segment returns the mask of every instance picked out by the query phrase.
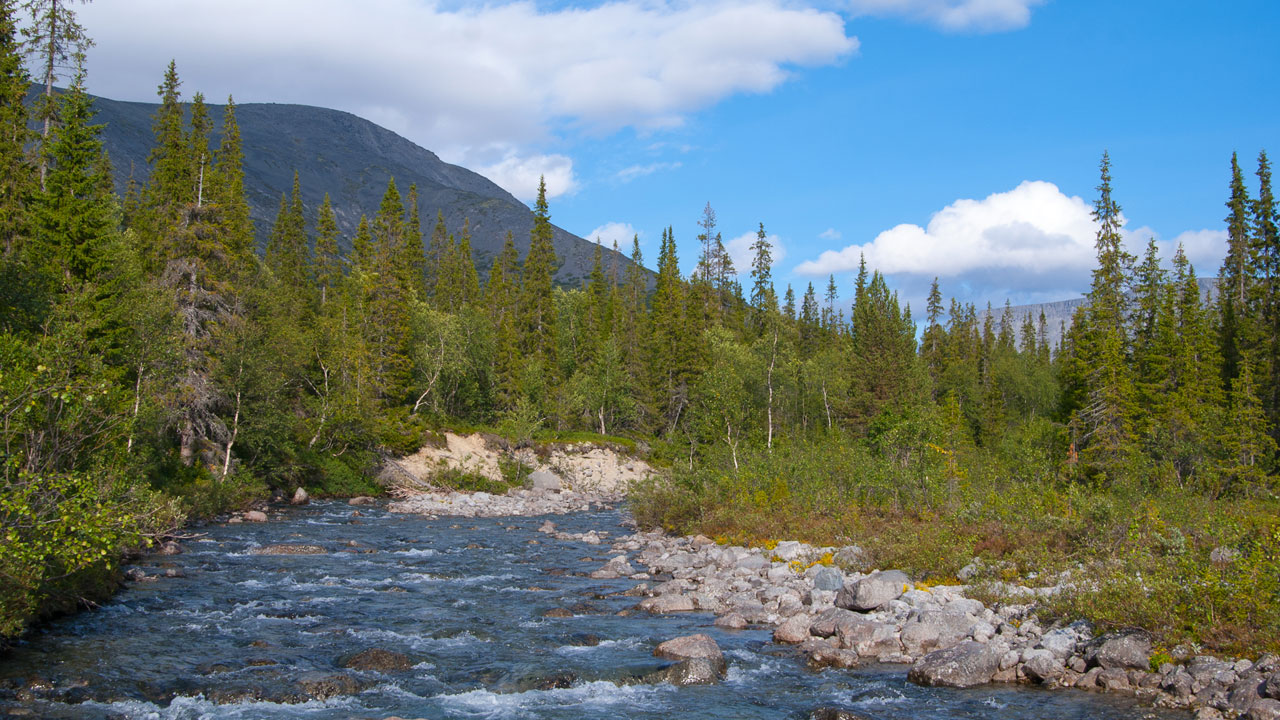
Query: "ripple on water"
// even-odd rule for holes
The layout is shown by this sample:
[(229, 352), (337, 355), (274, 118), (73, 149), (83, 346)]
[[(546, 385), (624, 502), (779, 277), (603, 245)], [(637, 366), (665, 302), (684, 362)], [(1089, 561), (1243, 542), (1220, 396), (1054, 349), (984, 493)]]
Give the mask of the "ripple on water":
[[(608, 712), (619, 707), (644, 706), (651, 710), (660, 710), (667, 704), (662, 700), (676, 690), (671, 685), (642, 686), (621, 686), (605, 681), (595, 681), (564, 689), (534, 690), (517, 693), (497, 693), (487, 690), (475, 690), (457, 694), (437, 696), (436, 700), (450, 710), (460, 712), (469, 717), (491, 718), (495, 720), (542, 717), (549, 710), (564, 708), (576, 708), (589, 712)], [(603, 717), (603, 715), (588, 715), (588, 717)]]
[(85, 702), (84, 707), (100, 708), (110, 717), (124, 716), (130, 720), (208, 720), (215, 718), (233, 720), (270, 720), (274, 718), (292, 718), (301, 715), (328, 714), (336, 710), (357, 710), (360, 706), (358, 699), (349, 696), (332, 698), (327, 700), (312, 700), (295, 704), (284, 704), (262, 701), (246, 701), (224, 704), (215, 703), (200, 696), (176, 696), (166, 708), (145, 701), (125, 701), (110, 703)]

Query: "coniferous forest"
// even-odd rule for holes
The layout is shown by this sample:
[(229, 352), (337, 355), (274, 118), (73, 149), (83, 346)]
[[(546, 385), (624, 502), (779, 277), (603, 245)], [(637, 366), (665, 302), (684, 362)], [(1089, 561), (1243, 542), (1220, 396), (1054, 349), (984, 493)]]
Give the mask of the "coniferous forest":
[[(667, 472), (632, 496), (639, 523), (753, 543), (784, 537), (863, 546), (879, 565), (900, 567), (931, 583), (953, 582), (962, 569), (992, 599), (1006, 592), (1006, 582), (1069, 586), (1047, 603), (1047, 612), (1155, 630), (1161, 640), (1228, 652), (1280, 648), (1280, 529), (1276, 442), (1280, 419), (1280, 240), (1268, 158), (1261, 152), (1252, 178), (1232, 154), (1224, 188), (1229, 248), (1220, 268), (1192, 268), (1181, 251), (1162, 259), (1153, 240), (1139, 258), (1124, 247), (1109, 158), (1103, 154), (1095, 200), (1097, 264), (1087, 299), (1058, 345), (1044, 319), (948, 301), (936, 280), (925, 308), (906, 308), (875, 267), (822, 287), (776, 287), (763, 224), (750, 268), (733, 268), (709, 204), (688, 244), (666, 229), (652, 275), (636, 240), (625, 272), (601, 258), (582, 287), (557, 287), (546, 188), (538, 196), (529, 252), (520, 258), (511, 237), (490, 268), (474, 266), (468, 226), (451, 227), (392, 179), (353, 237), (340, 237), (331, 206), (305, 207), (297, 183), (284, 191), (265, 247), (257, 247), (245, 197), (234, 102), (211, 118), (198, 91), (187, 98), (173, 63), (162, 76), (147, 178), (116, 195), (80, 63), (69, 88), (24, 104), (33, 79), (25, 69), (13, 0), (0, 0), (0, 566), (0, 636), (17, 636), (32, 620), (109, 592), (125, 555), (196, 520), (301, 486), (318, 495), (372, 493), (382, 457), (413, 452), (440, 429), (488, 429), (519, 443), (591, 438), (627, 445)], [(680, 251), (699, 258), (691, 277), (680, 272)], [(1218, 271), (1211, 294), (1196, 278)]]

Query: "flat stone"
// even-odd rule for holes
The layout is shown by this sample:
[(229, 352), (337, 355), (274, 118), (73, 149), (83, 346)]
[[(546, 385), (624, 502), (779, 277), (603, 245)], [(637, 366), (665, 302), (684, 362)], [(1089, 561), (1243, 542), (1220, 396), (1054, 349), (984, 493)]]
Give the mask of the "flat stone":
[(670, 593), (651, 598), (647, 598), (639, 603), (639, 609), (656, 614), (661, 614), (677, 612), (690, 612), (696, 609), (693, 600), (688, 596), (676, 593)]
[(901, 596), (910, 587), (910, 580), (906, 574), (900, 571), (891, 570), (874, 573), (852, 583), (846, 584), (836, 597), (835, 605), (842, 608), (865, 612), (880, 609)]
[(971, 641), (966, 641), (954, 647), (929, 653), (915, 662), (908, 673), (908, 680), (921, 685), (966, 688), (990, 682), (999, 668), (999, 655), (996, 650), (988, 645)]

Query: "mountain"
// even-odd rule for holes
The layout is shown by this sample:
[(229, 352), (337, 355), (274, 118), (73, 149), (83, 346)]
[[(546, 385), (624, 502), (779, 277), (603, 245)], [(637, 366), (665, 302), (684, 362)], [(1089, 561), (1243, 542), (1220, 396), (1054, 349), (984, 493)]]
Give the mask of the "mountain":
[[(534, 217), (529, 207), (483, 176), (461, 167), (443, 162), (437, 155), (382, 127), (346, 112), (317, 107), (285, 104), (246, 104), (235, 107), (244, 147), (245, 189), (260, 246), (264, 243), (278, 210), (281, 193), (290, 191), (294, 171), (298, 171), (309, 223), (327, 191), (348, 246), (363, 213), (373, 218), (390, 178), (394, 178), (402, 196), (406, 196), (411, 184), (417, 184), (424, 235), (429, 235), (439, 209), (450, 232), (459, 236), (464, 220), (469, 218), (475, 265), (484, 278), (510, 230), (522, 258), (527, 251)], [(114, 167), (117, 190), (124, 194), (130, 175), (141, 184), (150, 172), (146, 159), (153, 145), (152, 118), (159, 105), (95, 97), (96, 122), (105, 125), (103, 138)], [(590, 272), (595, 244), (555, 226), (553, 243), (560, 265), (554, 278), (561, 284), (577, 287)], [(616, 260), (619, 274), (630, 264), (630, 260), (605, 248), (605, 270)], [(219, 126), (224, 106), (208, 105), (211, 118)]]

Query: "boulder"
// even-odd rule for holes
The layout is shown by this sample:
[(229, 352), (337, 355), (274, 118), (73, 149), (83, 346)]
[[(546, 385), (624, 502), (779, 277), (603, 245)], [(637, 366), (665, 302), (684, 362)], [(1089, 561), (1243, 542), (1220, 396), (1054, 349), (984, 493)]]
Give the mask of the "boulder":
[(1067, 659), (1075, 652), (1077, 641), (1075, 633), (1070, 628), (1060, 628), (1044, 633), (1037, 646), (1050, 652), (1057, 658), (1063, 660)]
[(156, 551), (158, 555), (169, 556), (178, 555), (183, 553), (183, 549), (177, 542), (170, 540), (162, 543), (158, 546)]
[(757, 554), (749, 554), (736, 561), (735, 566), (738, 568), (753, 571), (757, 571), (771, 566), (770, 562), (762, 556)]
[(1025, 676), (1033, 682), (1046, 683), (1054, 681), (1063, 675), (1065, 669), (1061, 660), (1050, 651), (1046, 649), (1034, 649), (1024, 653), (1024, 664), (1022, 669)]
[(803, 543), (796, 541), (784, 541), (777, 543), (772, 552), (774, 556), (783, 561), (789, 562), (799, 560), (809, 552), (809, 547)]
[(312, 555), (327, 554), (327, 550), (321, 546), (308, 544), (274, 544), (252, 549), (250, 552), (255, 555)]
[(527, 482), (528, 486), (534, 490), (553, 491), (558, 491), (562, 487), (560, 478), (555, 474), (545, 470), (536, 470), (528, 475)]
[(297, 679), (297, 684), (300, 690), (308, 696), (319, 700), (323, 700), (338, 696), (357, 694), (362, 688), (361, 683), (355, 678), (349, 675), (341, 673), (327, 673), (319, 671), (305, 673)]
[(822, 567), (813, 577), (814, 586), (816, 590), (838, 592), (844, 587), (844, 577), (842, 572), (835, 568), (831, 567)]
[(653, 683), (666, 682), (676, 686), (708, 685), (717, 683), (724, 677), (723, 662), (719, 665), (709, 658), (693, 658), (678, 662), (660, 671), (647, 675), (644, 681)]
[(1256, 701), (1245, 716), (1246, 720), (1280, 720), (1280, 700), (1269, 698)]
[(719, 676), (723, 676), (727, 669), (727, 665), (720, 649), (714, 639), (704, 634), (677, 637), (659, 644), (654, 651), (654, 656), (676, 661), (697, 660), (705, 660), (710, 662), (712, 667)]
[(842, 608), (830, 608), (818, 615), (810, 624), (810, 633), (817, 637), (831, 637), (836, 635), (840, 622), (858, 623), (863, 621), (862, 616)]
[(714, 626), (722, 629), (741, 630), (746, 628), (748, 624), (744, 616), (737, 612), (731, 612), (716, 619)]
[(907, 653), (914, 655), (921, 655), (934, 649), (950, 647), (965, 639), (978, 620), (970, 615), (943, 611), (925, 611), (916, 616), (915, 620), (907, 623), (901, 634), (901, 641)]
[(370, 648), (344, 658), (339, 664), (344, 668), (358, 670), (384, 672), (400, 672), (409, 670), (413, 664), (409, 657), (404, 654), (379, 648)]
[(856, 651), (861, 657), (883, 657), (901, 653), (902, 647), (896, 625), (864, 619), (856, 622), (839, 621), (837, 625), (837, 635), (841, 647)]
[(966, 641), (954, 647), (933, 652), (917, 660), (912, 666), (908, 674), (908, 680), (920, 685), (965, 688), (990, 682), (998, 670), (1000, 655), (998, 651), (988, 645), (972, 641)]
[(810, 668), (817, 669), (826, 667), (851, 668), (860, 665), (860, 658), (855, 651), (825, 647), (820, 647), (812, 650), (808, 653), (808, 663)]
[(1150, 635), (1141, 631), (1131, 631), (1103, 636), (1090, 643), (1085, 652), (1085, 660), (1090, 667), (1097, 666), (1105, 670), (1118, 669), (1130, 669), (1145, 670), (1149, 669), (1152, 644)]
[(242, 519), (247, 522), (267, 522), (268, 516), (264, 512), (257, 510), (252, 510), (242, 513)]
[(373, 498), (368, 496), (358, 496), (351, 498), (347, 503), (352, 506), (359, 506), (370, 505), (375, 502)]
[(1269, 676), (1262, 685), (1261, 690), (1261, 694), (1266, 698), (1280, 700), (1280, 671), (1276, 671)]
[(864, 612), (880, 609), (901, 596), (909, 588), (910, 580), (906, 574), (900, 571), (892, 570), (873, 573), (852, 583), (846, 584), (836, 597), (835, 603), (837, 607)]
[(295, 505), (305, 505), (309, 503), (309, 495), (303, 487), (298, 487), (295, 491), (290, 501), (290, 504)]
[(773, 635), (774, 641), (779, 643), (794, 644), (802, 643), (810, 637), (810, 620), (808, 616), (801, 614), (790, 617), (776, 629)]
[(671, 593), (648, 598), (639, 603), (638, 608), (654, 614), (660, 614), (676, 612), (690, 612), (696, 609), (693, 601), (689, 596), (676, 593)]

